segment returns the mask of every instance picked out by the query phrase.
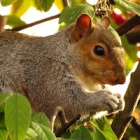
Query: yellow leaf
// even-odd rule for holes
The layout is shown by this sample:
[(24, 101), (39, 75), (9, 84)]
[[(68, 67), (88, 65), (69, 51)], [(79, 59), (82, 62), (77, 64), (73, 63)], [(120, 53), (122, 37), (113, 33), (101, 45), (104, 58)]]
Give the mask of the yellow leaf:
[(56, 6), (60, 11), (60, 12), (64, 9), (63, 0), (55, 0), (54, 3)]
[(18, 17), (22, 16), (33, 4), (33, 0), (17, 0), (14, 4), (13, 2), (11, 9), (10, 14), (13, 14), (17, 16)]

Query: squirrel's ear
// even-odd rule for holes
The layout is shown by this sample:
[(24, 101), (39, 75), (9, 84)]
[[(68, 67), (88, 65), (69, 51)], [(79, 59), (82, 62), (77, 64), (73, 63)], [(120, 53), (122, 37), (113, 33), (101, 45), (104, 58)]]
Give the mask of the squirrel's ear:
[(91, 28), (91, 21), (90, 17), (86, 14), (82, 14), (78, 19), (76, 25), (76, 27), (83, 36), (87, 34), (87, 32), (88, 34)]
[(109, 17), (106, 16), (101, 20), (100, 25), (105, 28), (108, 29), (110, 24), (110, 20)]
[(72, 34), (72, 39), (75, 43), (75, 41), (79, 41), (79, 40), (90, 32), (91, 28), (91, 18), (86, 14), (82, 14), (78, 19), (75, 26), (74, 30)]

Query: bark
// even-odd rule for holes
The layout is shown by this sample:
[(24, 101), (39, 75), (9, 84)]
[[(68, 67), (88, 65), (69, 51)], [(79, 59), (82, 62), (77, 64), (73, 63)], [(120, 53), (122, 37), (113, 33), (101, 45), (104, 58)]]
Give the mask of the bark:
[(4, 28), (6, 24), (7, 20), (8, 19), (4, 16), (0, 16), (0, 32), (3, 32), (5, 29)]
[(136, 15), (123, 24), (117, 29), (116, 30), (121, 37), (124, 33), (125, 34), (136, 26), (139, 25), (140, 25), (140, 17), (137, 15)]
[(139, 80), (140, 74), (140, 61), (139, 63), (136, 70), (131, 75), (131, 77), (129, 85), (124, 98), (125, 102), (125, 109), (121, 112), (118, 113), (115, 117), (112, 124), (112, 128), (117, 136), (119, 140), (121, 140), (130, 122), (132, 121), (133, 117), (132, 115), (136, 107), (140, 97), (140, 78)]
[[(125, 102), (125, 109), (121, 112), (118, 113), (115, 117), (112, 123), (112, 128), (117, 136), (119, 140), (121, 140), (130, 122), (132, 121), (133, 117), (132, 115), (136, 107), (140, 97), (140, 78), (139, 80), (140, 74), (140, 62), (139, 62), (137, 67), (135, 71), (135, 72), (132, 73), (131, 76), (130, 82), (128, 87), (124, 98)], [(116, 30), (120, 36), (127, 33), (129, 31), (135, 27), (135, 26), (140, 25), (140, 17), (137, 15), (133, 17), (132, 18), (122, 25), (117, 29)]]

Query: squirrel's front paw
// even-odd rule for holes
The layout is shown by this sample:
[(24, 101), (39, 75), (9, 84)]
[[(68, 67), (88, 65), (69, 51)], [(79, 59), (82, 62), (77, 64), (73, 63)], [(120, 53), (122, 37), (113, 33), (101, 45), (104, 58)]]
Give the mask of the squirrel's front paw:
[(100, 97), (100, 101), (101, 105), (100, 103), (102, 109), (104, 110), (102, 111), (108, 111), (110, 113), (115, 112), (121, 110), (123, 110), (125, 105), (124, 100), (121, 96), (122, 95), (115, 93), (117, 94), (110, 93), (112, 92), (105, 90), (101, 90), (103, 91), (99, 91), (99, 93), (98, 93)]

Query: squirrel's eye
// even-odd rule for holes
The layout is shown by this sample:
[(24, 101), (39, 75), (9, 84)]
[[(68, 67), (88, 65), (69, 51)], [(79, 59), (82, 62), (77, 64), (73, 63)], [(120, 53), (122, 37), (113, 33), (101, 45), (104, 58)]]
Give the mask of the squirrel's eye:
[(103, 56), (105, 55), (105, 51), (103, 47), (99, 45), (96, 45), (94, 48), (94, 52), (96, 55)]

